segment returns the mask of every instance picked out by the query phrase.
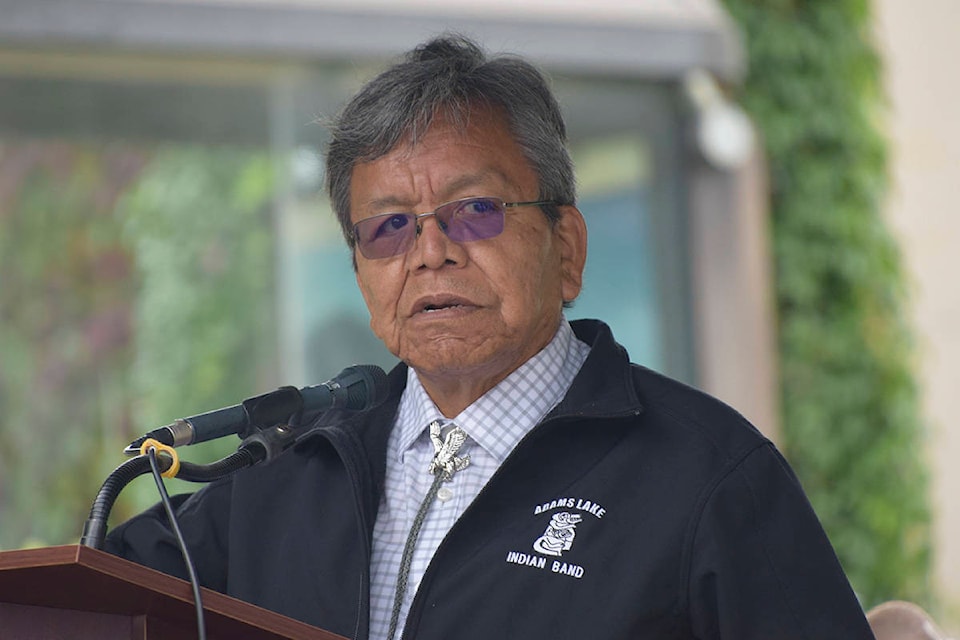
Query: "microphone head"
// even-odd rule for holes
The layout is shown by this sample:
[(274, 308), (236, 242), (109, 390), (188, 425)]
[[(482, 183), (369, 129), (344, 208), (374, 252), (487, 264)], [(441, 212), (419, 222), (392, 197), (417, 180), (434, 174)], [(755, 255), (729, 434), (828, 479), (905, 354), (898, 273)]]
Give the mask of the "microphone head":
[(346, 391), (346, 399), (343, 409), (363, 411), (377, 406), (384, 402), (389, 394), (389, 385), (387, 376), (383, 369), (375, 365), (356, 365), (346, 368), (331, 381), (339, 384), (341, 388), (337, 396)]

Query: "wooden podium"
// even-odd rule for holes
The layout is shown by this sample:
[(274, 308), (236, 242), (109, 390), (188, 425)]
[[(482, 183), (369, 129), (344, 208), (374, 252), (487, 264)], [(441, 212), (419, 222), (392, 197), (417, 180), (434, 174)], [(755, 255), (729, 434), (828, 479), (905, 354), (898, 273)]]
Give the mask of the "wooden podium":
[[(195, 610), (190, 583), (89, 547), (72, 545), (0, 553), (0, 638), (12, 640), (122, 640), (182, 640), (197, 638)], [(340, 636), (204, 588), (202, 593), (208, 640), (345, 640)]]

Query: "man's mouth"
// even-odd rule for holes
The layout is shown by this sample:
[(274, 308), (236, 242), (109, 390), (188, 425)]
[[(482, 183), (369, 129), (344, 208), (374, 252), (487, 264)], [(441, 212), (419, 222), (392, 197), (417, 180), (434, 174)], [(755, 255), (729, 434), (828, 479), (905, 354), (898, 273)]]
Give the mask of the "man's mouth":
[(426, 314), (449, 310), (460, 309), (475, 306), (470, 301), (455, 297), (447, 298), (434, 298), (422, 300), (415, 305), (413, 310), (415, 315), (419, 313), (426, 313)]

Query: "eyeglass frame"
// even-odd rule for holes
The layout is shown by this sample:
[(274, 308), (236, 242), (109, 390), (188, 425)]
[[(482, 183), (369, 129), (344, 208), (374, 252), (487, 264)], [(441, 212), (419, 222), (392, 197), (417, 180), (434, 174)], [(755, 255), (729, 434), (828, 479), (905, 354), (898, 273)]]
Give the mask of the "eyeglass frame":
[[(506, 209), (523, 206), (560, 206), (559, 202), (552, 200), (505, 202), (501, 198), (493, 196), (471, 196), (446, 202), (439, 205), (434, 210), (420, 213), (396, 212), (386, 212), (365, 218), (352, 225), (352, 236), (354, 247), (358, 249), (363, 256), (370, 260), (378, 260), (403, 255), (408, 252), (422, 232), (421, 219), (430, 216), (437, 216), (441, 210), (449, 206), (474, 200), (490, 200), (499, 202), (504, 210), (502, 214), (505, 218)], [(415, 226), (415, 231), (409, 246), (402, 251), (392, 254), (373, 258), (369, 257), (364, 253), (359, 234), (359, 227), (371, 220), (387, 218), (392, 216), (402, 216), (407, 219), (411, 219)], [(443, 234), (453, 242), (470, 242), (470, 240), (455, 240), (449, 237), (444, 224), (438, 224)], [(497, 234), (483, 238), (476, 238), (480, 240), (493, 238), (502, 234), (503, 228)], [(443, 222), (438, 217), (438, 223)]]

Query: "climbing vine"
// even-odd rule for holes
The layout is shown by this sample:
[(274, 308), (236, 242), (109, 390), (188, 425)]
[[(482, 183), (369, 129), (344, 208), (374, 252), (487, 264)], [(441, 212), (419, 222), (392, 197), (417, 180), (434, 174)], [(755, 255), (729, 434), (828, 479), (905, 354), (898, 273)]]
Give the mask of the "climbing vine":
[(914, 377), (911, 335), (905, 321), (905, 295), (899, 253), (880, 213), (886, 189), (886, 149), (878, 119), (882, 102), (880, 62), (870, 38), (870, 0), (724, 0), (745, 37), (749, 71), (739, 97), (761, 131), (769, 161), (785, 449), (826, 528), (856, 591), (866, 607), (894, 597), (929, 603), (930, 527), (923, 450), (924, 431)]

